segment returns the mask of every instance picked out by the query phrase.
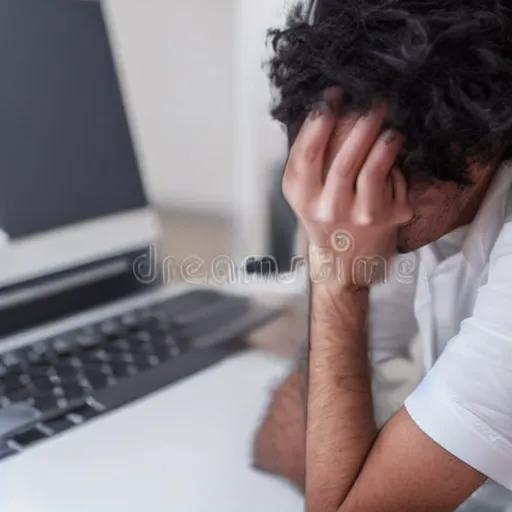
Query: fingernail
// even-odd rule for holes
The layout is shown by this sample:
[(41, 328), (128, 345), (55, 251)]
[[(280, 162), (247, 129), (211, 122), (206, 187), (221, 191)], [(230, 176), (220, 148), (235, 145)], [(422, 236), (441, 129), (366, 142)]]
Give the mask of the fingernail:
[(396, 139), (397, 135), (395, 131), (391, 129), (390, 129), (386, 131), (385, 136), (385, 143), (389, 145), (389, 144), (393, 143)]
[(328, 102), (324, 100), (321, 100), (314, 104), (309, 116), (311, 120), (315, 120), (321, 117), (322, 116), (330, 115), (332, 112), (331, 108)]
[(341, 106), (342, 98), (342, 90), (338, 87), (331, 87), (323, 91), (323, 100), (327, 102), (329, 106), (332, 113), (334, 114), (338, 114)]

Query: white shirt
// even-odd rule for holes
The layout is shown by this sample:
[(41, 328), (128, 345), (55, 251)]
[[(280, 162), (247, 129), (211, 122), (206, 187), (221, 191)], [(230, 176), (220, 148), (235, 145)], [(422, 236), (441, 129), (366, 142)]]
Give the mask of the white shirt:
[[(419, 331), (424, 357), (424, 378), (405, 402), (405, 407), (414, 421), (425, 433), (448, 451), (487, 476), (490, 480), (457, 510), (461, 512), (512, 512), (512, 163), (506, 163), (501, 166), (474, 221), (469, 226), (457, 230), (411, 255), (399, 256), (392, 266), (394, 270), (387, 283), (372, 290), (370, 316), (370, 346), (376, 369), (381, 361), (407, 356), (412, 337)], [(377, 394), (389, 391), (377, 376), (375, 384)]]

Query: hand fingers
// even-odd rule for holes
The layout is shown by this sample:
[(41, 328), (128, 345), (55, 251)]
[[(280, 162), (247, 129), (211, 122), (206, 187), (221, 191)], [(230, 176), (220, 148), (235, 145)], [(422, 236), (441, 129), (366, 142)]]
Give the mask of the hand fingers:
[(335, 158), (340, 149), (354, 127), (358, 119), (357, 114), (349, 114), (337, 120), (337, 122), (330, 139), (328, 145), (326, 152), (324, 166), (324, 182)]
[(385, 107), (382, 106), (371, 111), (367, 116), (359, 118), (355, 125), (335, 157), (327, 176), (325, 183), (324, 193), (326, 202), (332, 204), (336, 201), (340, 201), (345, 202), (353, 200), (355, 193), (356, 178), (371, 149), (380, 133), (385, 116)]
[(333, 110), (336, 106), (334, 96), (337, 92), (329, 89), (325, 94), (325, 99), (316, 105), (303, 124), (291, 149), (283, 180), (283, 190), (286, 197), (308, 194), (312, 195), (320, 193), (323, 183), (324, 156), (331, 135), (336, 123), (336, 116)]
[(390, 174), (403, 142), (403, 136), (393, 131), (388, 131), (381, 135), (371, 150), (356, 179), (356, 209), (360, 222), (368, 225), (380, 220), (391, 209), (393, 202), (393, 183)]
[(407, 183), (401, 171), (397, 167), (393, 167), (391, 173), (391, 177), (393, 185), (394, 199), (394, 204), (396, 220), (395, 221), (399, 224), (405, 224), (411, 221), (414, 215), (414, 211), (408, 200), (408, 190)]

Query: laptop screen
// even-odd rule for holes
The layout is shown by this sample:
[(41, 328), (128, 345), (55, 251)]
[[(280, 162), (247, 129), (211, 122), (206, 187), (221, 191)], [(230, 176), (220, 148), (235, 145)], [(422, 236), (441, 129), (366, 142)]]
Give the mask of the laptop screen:
[(93, 219), (146, 206), (146, 200), (121, 95), (106, 27), (99, 2), (74, 0), (0, 0), (0, 228), (13, 240)]
[(155, 243), (160, 233), (158, 219), (146, 198), (125, 107), (113, 38), (111, 13), (105, 3), (92, 0), (0, 0), (0, 289), (75, 268), (123, 255)]

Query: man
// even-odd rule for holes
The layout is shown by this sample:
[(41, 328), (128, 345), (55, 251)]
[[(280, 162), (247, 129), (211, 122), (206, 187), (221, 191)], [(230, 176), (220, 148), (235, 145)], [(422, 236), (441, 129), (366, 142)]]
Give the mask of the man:
[[(295, 10), (285, 30), (273, 32), (275, 55), (270, 63), (270, 76), (281, 97), (273, 115), (288, 126), (301, 125), (291, 149), (282, 189), (308, 236), (311, 279), (308, 372), (294, 372), (277, 391), (255, 441), (255, 465), (284, 476), (304, 490), (307, 512), (464, 511), (512, 511), (512, 165), (508, 164), (512, 146), (512, 11), (500, 0), (319, 0), (316, 5)], [(423, 346), (425, 377), (403, 405), (379, 430), (374, 415), (370, 370), (377, 363), (403, 355), (417, 330)]]

